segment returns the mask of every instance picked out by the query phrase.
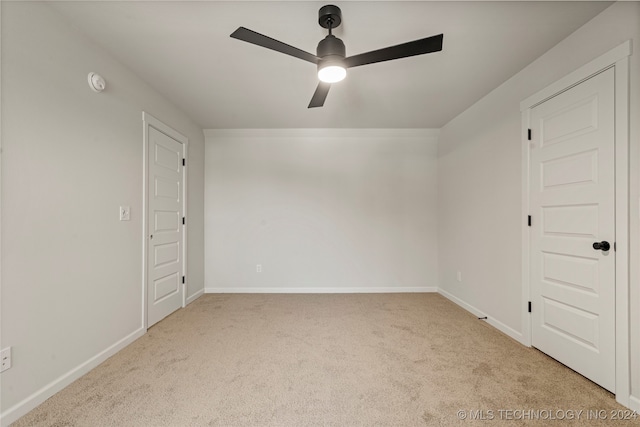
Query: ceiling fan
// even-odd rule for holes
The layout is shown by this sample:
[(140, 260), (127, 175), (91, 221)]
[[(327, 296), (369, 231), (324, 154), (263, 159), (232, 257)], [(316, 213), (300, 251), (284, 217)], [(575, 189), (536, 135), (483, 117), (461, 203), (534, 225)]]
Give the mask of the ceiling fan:
[(319, 9), (319, 26), (328, 29), (329, 34), (318, 43), (316, 56), (307, 52), (246, 28), (240, 27), (230, 35), (231, 37), (273, 50), (316, 64), (318, 68), (318, 77), (320, 81), (312, 98), (308, 108), (322, 107), (332, 84), (338, 82), (346, 78), (346, 69), (358, 66), (435, 52), (442, 51), (443, 34), (433, 36), (385, 48), (347, 57), (344, 43), (338, 38), (332, 35), (332, 30), (341, 24), (342, 16), (340, 8), (334, 5), (325, 5)]

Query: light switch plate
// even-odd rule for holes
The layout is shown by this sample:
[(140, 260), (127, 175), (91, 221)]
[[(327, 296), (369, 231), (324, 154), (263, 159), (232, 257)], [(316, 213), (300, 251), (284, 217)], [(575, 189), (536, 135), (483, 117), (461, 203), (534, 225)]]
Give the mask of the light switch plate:
[(130, 219), (130, 206), (120, 206), (119, 211), (119, 215), (120, 221), (129, 221)]

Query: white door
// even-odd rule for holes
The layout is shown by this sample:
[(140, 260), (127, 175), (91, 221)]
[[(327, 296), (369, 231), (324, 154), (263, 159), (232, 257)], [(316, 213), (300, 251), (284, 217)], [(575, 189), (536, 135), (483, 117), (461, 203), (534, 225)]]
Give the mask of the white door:
[[(615, 392), (615, 263), (614, 238), (615, 234), (614, 161), (614, 69), (609, 69), (530, 109), (531, 130), (530, 161), (531, 257), (532, 345), (610, 391)], [(606, 247), (605, 240), (610, 246), (610, 250), (594, 249), (594, 242)]]
[(148, 235), (147, 314), (148, 328), (182, 306), (183, 300), (183, 261), (182, 257), (183, 227), (183, 144), (168, 136), (149, 125), (148, 139), (149, 143), (148, 152), (148, 198), (148, 222), (149, 226)]

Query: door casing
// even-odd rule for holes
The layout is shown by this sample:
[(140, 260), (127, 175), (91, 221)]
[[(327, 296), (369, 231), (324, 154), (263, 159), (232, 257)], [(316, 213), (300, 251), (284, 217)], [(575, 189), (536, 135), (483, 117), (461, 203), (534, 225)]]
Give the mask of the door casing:
[(522, 311), (523, 339), (525, 345), (531, 346), (531, 318), (527, 308), (530, 297), (530, 229), (527, 222), (529, 213), (530, 155), (528, 132), (530, 125), (530, 112), (533, 107), (573, 87), (608, 68), (614, 68), (615, 72), (615, 165), (615, 237), (616, 247), (615, 320), (616, 372), (615, 376), (616, 400), (623, 405), (629, 407), (631, 386), (630, 382), (629, 301), (629, 67), (629, 57), (631, 53), (631, 41), (628, 40), (542, 90), (521, 102), (521, 117), (522, 213)]
[[(152, 127), (183, 144), (184, 150), (184, 158), (188, 160), (188, 138), (149, 114), (142, 111), (143, 129), (143, 212), (142, 216), (143, 220), (142, 235), (143, 248), (142, 285), (142, 325), (145, 331), (148, 329), (148, 306), (147, 302), (148, 282), (149, 223), (148, 219), (149, 205), (149, 196), (148, 192), (149, 176), (148, 177), (149, 165), (148, 157), (149, 149), (149, 127)], [(185, 278), (185, 283), (182, 284), (182, 308), (186, 307), (187, 282), (188, 284), (187, 269), (188, 260), (187, 245), (187, 229), (188, 221), (183, 225), (182, 244), (182, 274)], [(182, 210), (184, 218), (188, 218), (187, 205), (188, 207), (188, 194), (187, 165), (183, 169)]]

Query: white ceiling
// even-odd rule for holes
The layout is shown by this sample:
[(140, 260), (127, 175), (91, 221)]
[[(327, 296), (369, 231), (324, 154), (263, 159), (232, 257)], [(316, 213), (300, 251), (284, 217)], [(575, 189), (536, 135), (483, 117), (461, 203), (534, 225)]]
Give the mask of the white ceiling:
[(240, 25), (315, 54), (316, 45), (327, 33), (317, 22), (318, 9), (327, 2), (310, 1), (250, 2), (111, 1), (51, 2), (52, 6), (82, 31), (178, 106), (203, 128), (439, 128), (545, 52), (612, 3), (576, 1), (458, 2), (334, 1), (342, 9), (343, 24), (333, 33), (345, 42), (348, 56), (437, 34), (444, 33), (443, 52), (352, 68), (344, 81), (333, 85), (323, 108), (307, 109), (308, 104), (317, 84), (316, 68), (313, 64), (228, 37)]

